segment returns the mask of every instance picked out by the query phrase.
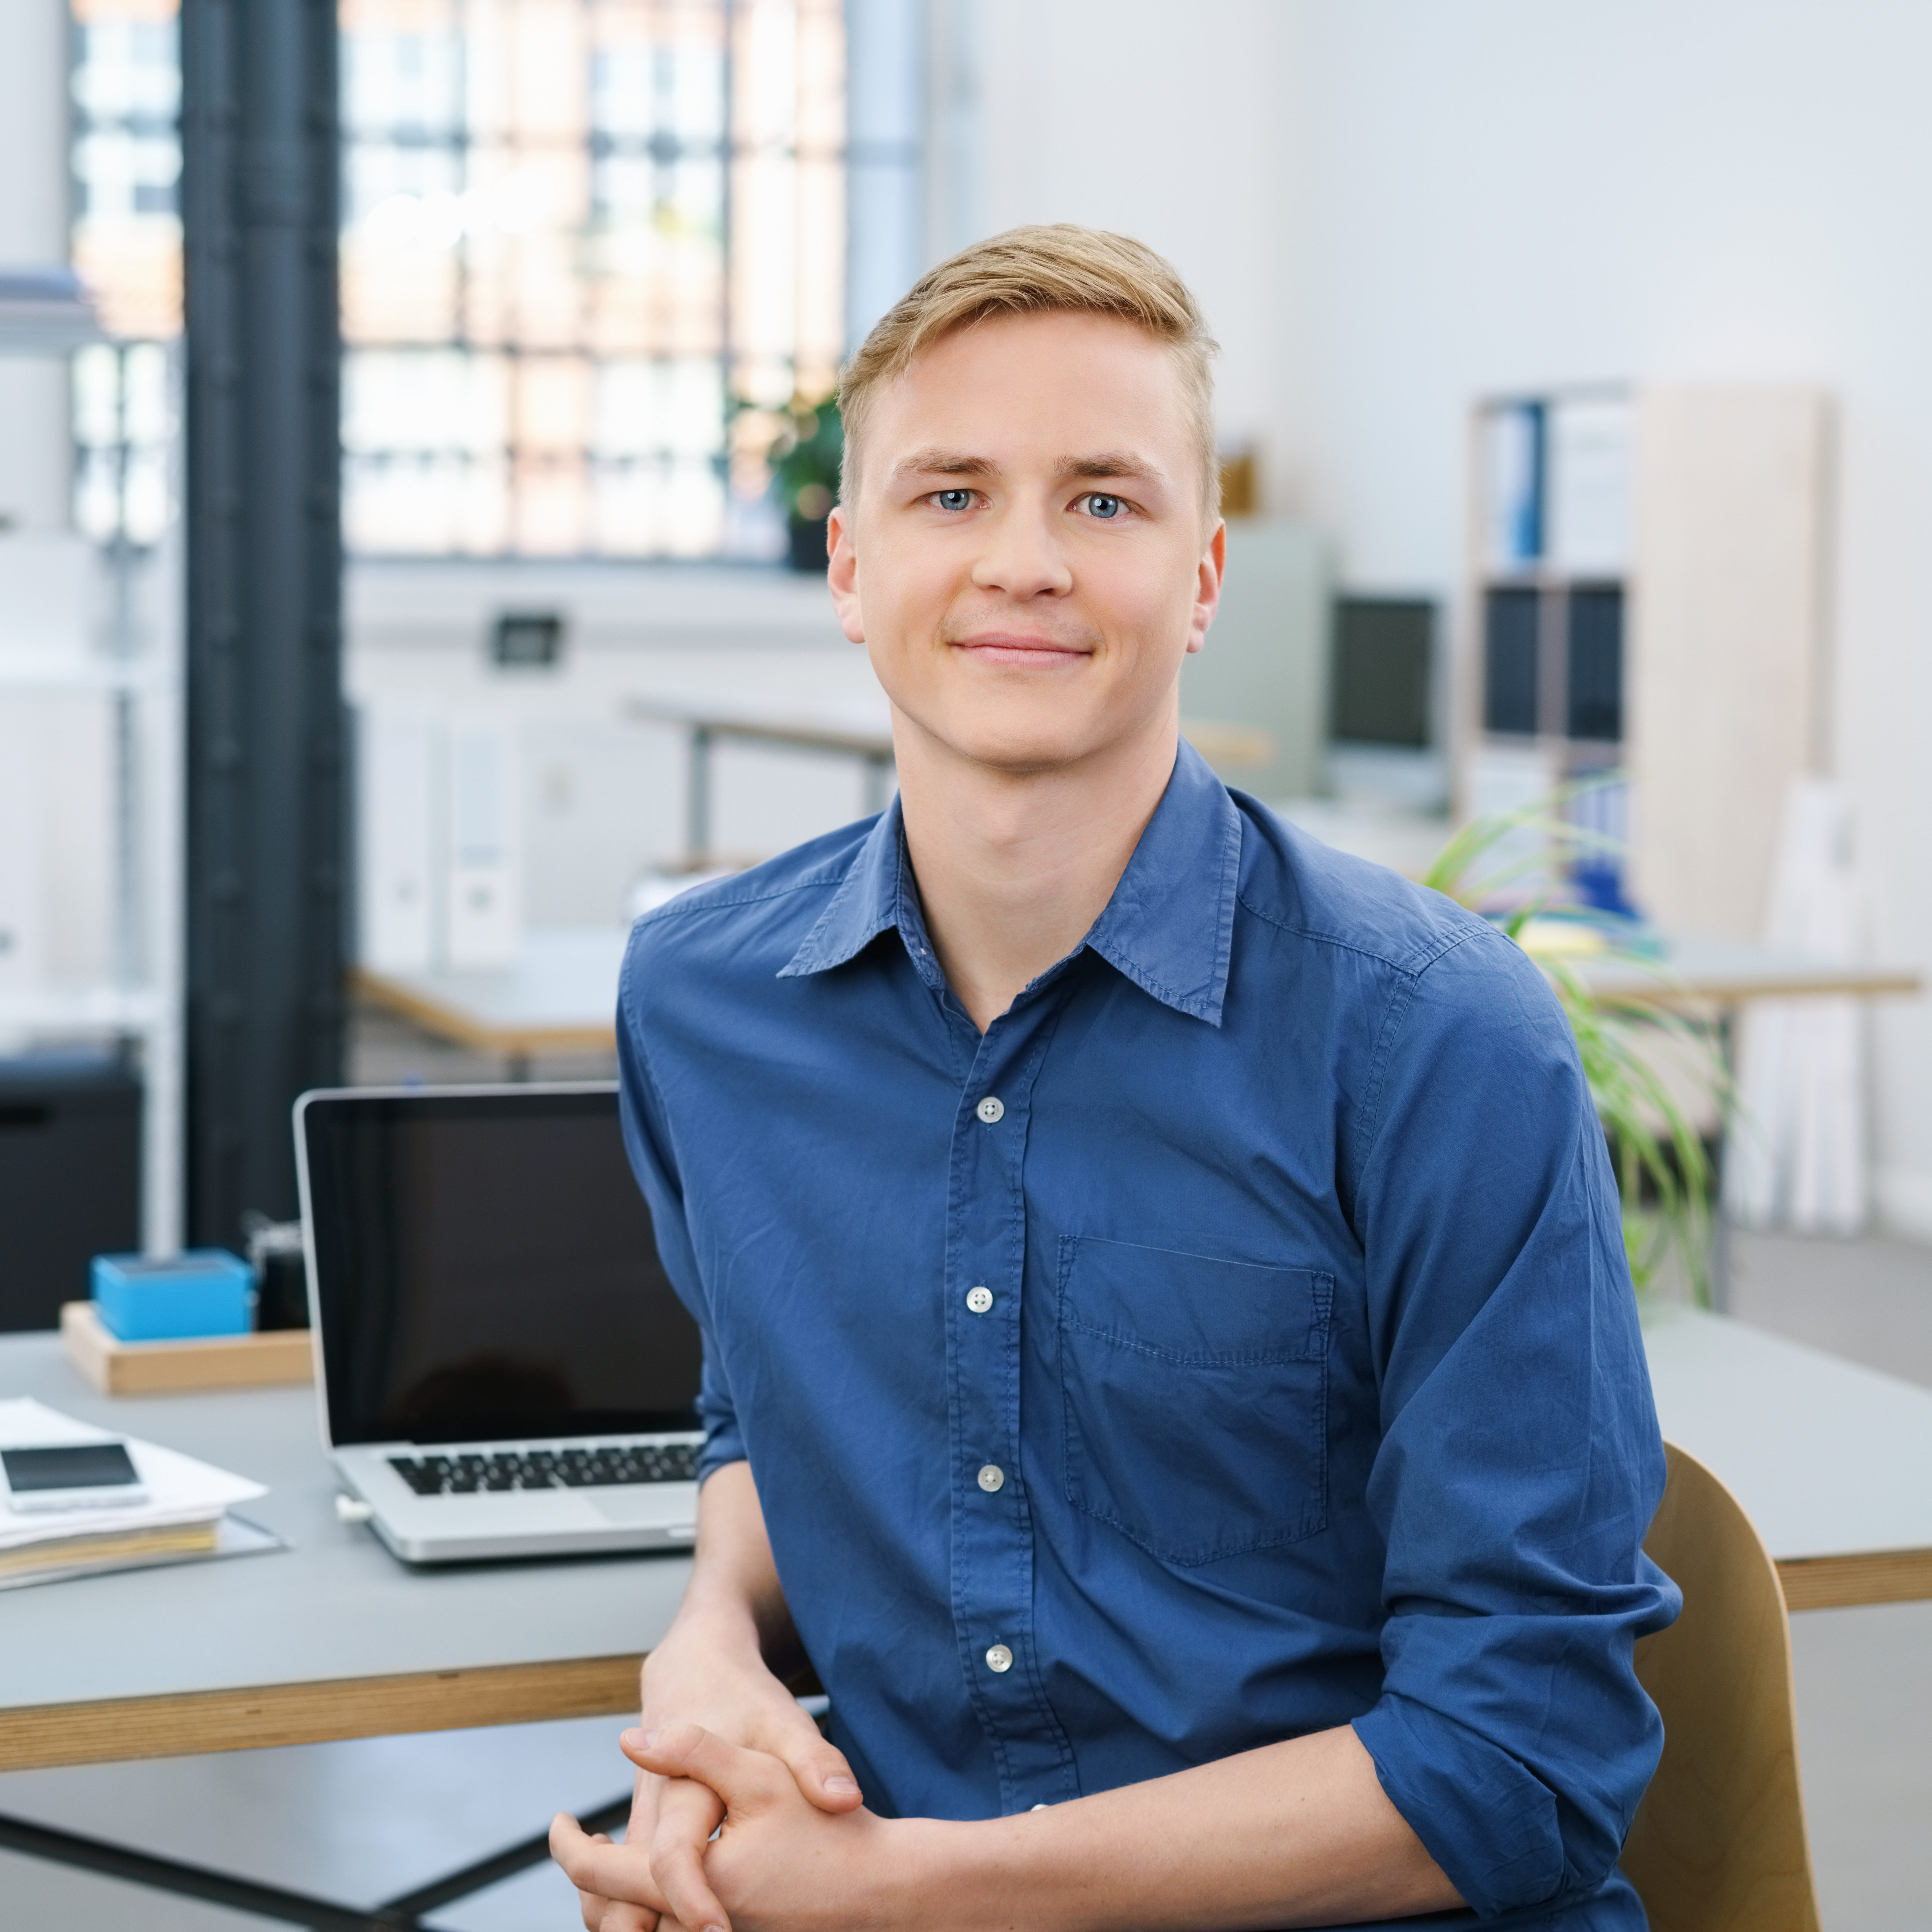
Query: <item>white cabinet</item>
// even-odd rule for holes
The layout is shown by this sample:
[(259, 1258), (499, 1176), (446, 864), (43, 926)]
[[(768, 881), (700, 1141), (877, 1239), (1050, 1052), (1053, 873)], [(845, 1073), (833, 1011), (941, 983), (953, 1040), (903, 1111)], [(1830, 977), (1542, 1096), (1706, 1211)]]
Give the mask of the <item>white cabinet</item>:
[(1826, 764), (1824, 632), (1828, 416), (1826, 398), (1810, 387), (1648, 388), (1640, 398), (1635, 502), (1636, 595), (1630, 638), (1628, 764), (1634, 796), (1630, 880), (1639, 902), (1663, 926), (1756, 940), (1765, 934), (1779, 827), (1793, 781)]
[[(179, 1247), (182, 1210), (182, 601), (178, 524), (148, 543), (0, 535), (0, 1039), (12, 1047), (88, 1036), (119, 1037), (138, 1054), (144, 1092), (142, 1234), (150, 1253)], [(93, 342), (91, 318), (22, 299), (0, 303), (0, 355), (66, 356), (79, 346), (126, 368), (122, 350)], [(99, 765), (98, 776), (74, 768), (84, 754)], [(178, 364), (169, 362), (169, 389), (178, 391)]]

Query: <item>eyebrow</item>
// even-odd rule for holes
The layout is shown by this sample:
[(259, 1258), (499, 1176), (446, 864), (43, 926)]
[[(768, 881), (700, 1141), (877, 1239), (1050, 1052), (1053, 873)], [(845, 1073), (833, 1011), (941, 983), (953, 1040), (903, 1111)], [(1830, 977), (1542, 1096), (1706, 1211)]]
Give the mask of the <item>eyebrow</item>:
[(1124, 452), (1108, 451), (1084, 457), (1066, 459), (1061, 465), (1063, 473), (1089, 480), (1102, 480), (1118, 478), (1130, 478), (1155, 484), (1164, 484), (1168, 480), (1164, 470), (1147, 460)]
[[(892, 475), (896, 482), (924, 475), (988, 478), (1000, 475), (1000, 466), (990, 458), (960, 451), (930, 447), (912, 453), (894, 466)], [(1063, 458), (1058, 466), (1058, 474), (1090, 481), (1128, 478), (1164, 485), (1168, 480), (1164, 470), (1143, 458), (1122, 451), (1104, 451), (1087, 455)]]
[(895, 480), (923, 475), (940, 475), (986, 478), (998, 475), (998, 466), (988, 458), (937, 447), (929, 447), (913, 452), (896, 464), (892, 472)]

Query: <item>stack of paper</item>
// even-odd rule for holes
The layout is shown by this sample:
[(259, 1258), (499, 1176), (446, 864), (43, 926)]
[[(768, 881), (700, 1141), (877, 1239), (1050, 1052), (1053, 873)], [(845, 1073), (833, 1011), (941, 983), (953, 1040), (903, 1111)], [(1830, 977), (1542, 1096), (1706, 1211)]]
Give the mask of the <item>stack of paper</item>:
[(10, 1448), (124, 1440), (146, 1495), (144, 1502), (130, 1504), (94, 1504), (66, 1510), (18, 1510), (0, 1503), (0, 1590), (75, 1576), (280, 1546), (280, 1538), (226, 1513), (231, 1505), (266, 1495), (264, 1486), (166, 1448), (85, 1424), (28, 1399), (0, 1400), (0, 1448)]

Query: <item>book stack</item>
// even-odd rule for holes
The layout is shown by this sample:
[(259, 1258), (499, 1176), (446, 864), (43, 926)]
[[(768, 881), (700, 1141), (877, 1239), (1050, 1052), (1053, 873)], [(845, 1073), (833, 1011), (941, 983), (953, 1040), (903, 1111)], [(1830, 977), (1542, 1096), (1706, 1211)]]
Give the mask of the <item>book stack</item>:
[(122, 1569), (151, 1567), (282, 1547), (279, 1537), (230, 1513), (232, 1506), (266, 1495), (263, 1486), (164, 1447), (91, 1426), (28, 1399), (0, 1400), (0, 1448), (44, 1448), (124, 1442), (140, 1480), (141, 1500), (54, 1510), (20, 1510), (0, 1502), (0, 1590)]

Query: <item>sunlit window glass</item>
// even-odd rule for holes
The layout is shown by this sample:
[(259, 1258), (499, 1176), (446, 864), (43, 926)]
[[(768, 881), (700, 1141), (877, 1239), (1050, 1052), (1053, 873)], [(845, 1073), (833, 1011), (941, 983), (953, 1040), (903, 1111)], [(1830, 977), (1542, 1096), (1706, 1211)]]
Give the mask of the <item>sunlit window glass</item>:
[(178, 38), (175, 0), (75, 0), (71, 92), (74, 262), (95, 302), (103, 327), (115, 341), (82, 349), (73, 358), (74, 514), (77, 528), (99, 542), (124, 538), (142, 547), (157, 542), (173, 514), (168, 448), (174, 407), (166, 344), (182, 328)]
[(367, 554), (704, 555), (753, 547), (766, 529), (766, 452), (795, 394), (817, 399), (832, 387), (842, 340), (844, 71), (842, 8), (835, 0), (345, 0), (343, 29), (345, 524), (351, 549)]
[[(342, 0), (341, 25), (344, 520), (349, 548), (364, 554), (703, 555), (768, 550), (775, 538), (767, 456), (795, 401), (816, 403), (833, 387), (844, 333), (845, 54), (841, 0)], [(176, 0), (74, 0), (74, 257), (115, 337), (164, 341), (181, 329), (179, 52)], [(88, 464), (88, 436), (110, 418), (100, 370), (77, 374), (78, 508), (91, 526), (110, 513), (106, 469)]]

